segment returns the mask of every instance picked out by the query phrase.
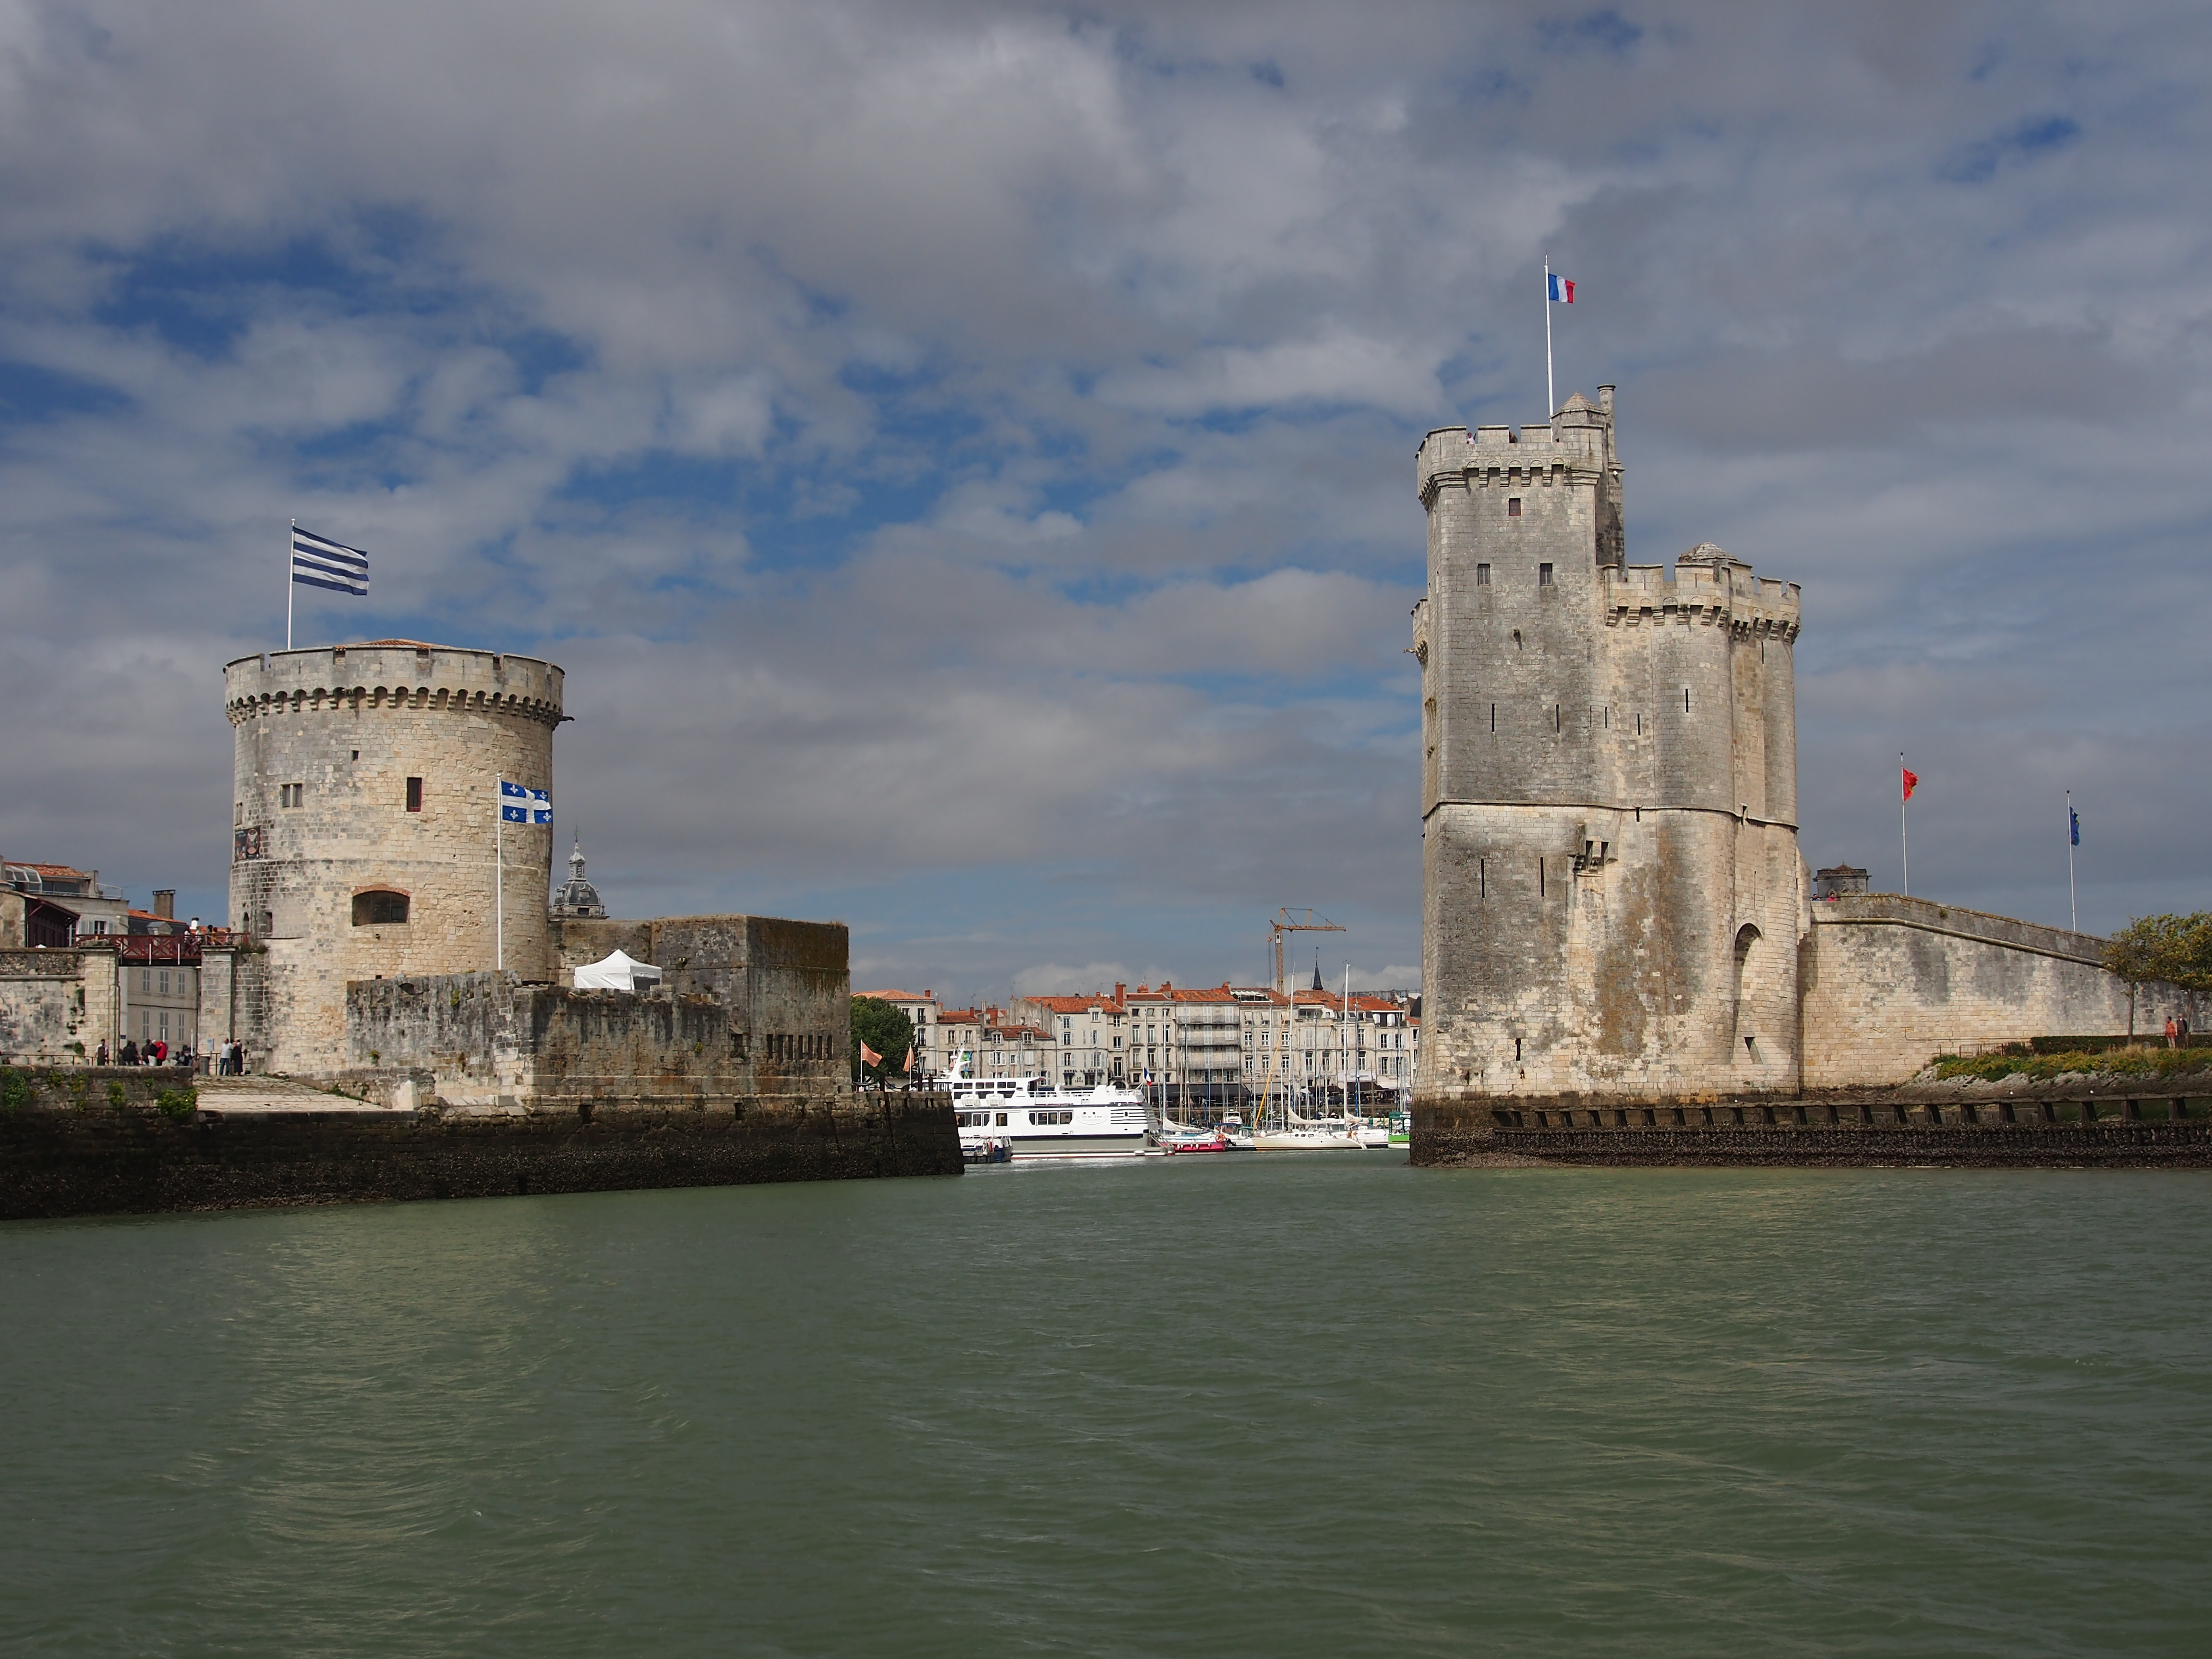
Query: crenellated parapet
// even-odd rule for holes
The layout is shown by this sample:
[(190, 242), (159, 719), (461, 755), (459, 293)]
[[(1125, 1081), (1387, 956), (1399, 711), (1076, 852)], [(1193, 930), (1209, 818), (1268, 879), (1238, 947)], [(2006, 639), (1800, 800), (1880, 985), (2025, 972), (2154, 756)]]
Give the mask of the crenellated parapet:
[(1432, 507), (1438, 489), (1452, 483), (1475, 489), (1595, 483), (1618, 467), (1612, 451), (1610, 415), (1577, 398), (1549, 425), (1455, 427), (1431, 430), (1417, 452), (1417, 488), (1424, 507)]
[(555, 664), (512, 654), (401, 641), (379, 641), (369, 644), (267, 653), (237, 659), (226, 665), (226, 714), (234, 726), (269, 715), (316, 711), (428, 710), (504, 716), (554, 727), (562, 721), (562, 672)]
[(1728, 627), (1738, 639), (1795, 641), (1801, 624), (1801, 587), (1796, 583), (1757, 577), (1749, 567), (1707, 543), (1681, 556), (1675, 566), (1629, 565), (1601, 568), (1600, 605), (1605, 625), (1613, 628), (1675, 624)]

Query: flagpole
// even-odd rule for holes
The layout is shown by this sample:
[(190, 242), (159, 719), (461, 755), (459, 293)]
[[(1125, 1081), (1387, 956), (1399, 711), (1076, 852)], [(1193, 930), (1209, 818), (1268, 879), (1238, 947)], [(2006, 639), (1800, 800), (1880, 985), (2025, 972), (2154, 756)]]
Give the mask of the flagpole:
[(2066, 792), (2066, 799), (2069, 826), (2068, 845), (2069, 896), (2069, 915), (2072, 931), (2078, 933), (2078, 908), (2076, 902), (2075, 874), (2075, 820), (2070, 804), (2070, 789)]
[(1909, 845), (1906, 835), (1905, 818), (1907, 798), (1904, 793), (1905, 753), (1899, 751), (1900, 822), (1900, 837), (1902, 878), (1902, 895), (1909, 897)]
[(296, 585), (291, 579), (291, 568), (294, 550), (293, 544), (296, 538), (296, 519), (290, 520), (285, 561), (287, 584), (287, 620), (286, 648), (288, 652), (293, 648), (294, 612), (294, 596)]
[(1547, 423), (1552, 418), (1556, 408), (1553, 375), (1550, 273), (1547, 252), (1544, 258), (1544, 309), (1546, 322), (1547, 375), (1547, 394), (1546, 410)]

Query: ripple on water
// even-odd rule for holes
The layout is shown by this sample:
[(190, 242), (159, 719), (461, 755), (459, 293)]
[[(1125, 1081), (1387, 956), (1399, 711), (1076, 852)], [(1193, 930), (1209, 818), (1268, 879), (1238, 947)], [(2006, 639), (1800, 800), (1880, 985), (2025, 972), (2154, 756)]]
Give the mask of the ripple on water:
[(0, 1229), (0, 1396), (12, 1428), (0, 1449), (0, 1645), (22, 1653), (1230, 1653), (2194, 1652), (2210, 1619), (2198, 1581), (2212, 1472), (2212, 1356), (2197, 1283), (2212, 1251), (2212, 1182), (2197, 1175), (1410, 1170), (1396, 1159), (1322, 1154), (973, 1174), (965, 1178), (46, 1224)]

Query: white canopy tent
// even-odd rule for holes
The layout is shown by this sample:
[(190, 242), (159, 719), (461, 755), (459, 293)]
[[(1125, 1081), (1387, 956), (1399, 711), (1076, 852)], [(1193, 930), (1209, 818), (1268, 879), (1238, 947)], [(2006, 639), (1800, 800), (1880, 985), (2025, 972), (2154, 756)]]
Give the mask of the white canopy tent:
[(580, 965), (574, 969), (574, 987), (578, 989), (616, 989), (633, 991), (657, 987), (663, 980), (663, 971), (659, 967), (635, 960), (619, 950), (598, 963)]

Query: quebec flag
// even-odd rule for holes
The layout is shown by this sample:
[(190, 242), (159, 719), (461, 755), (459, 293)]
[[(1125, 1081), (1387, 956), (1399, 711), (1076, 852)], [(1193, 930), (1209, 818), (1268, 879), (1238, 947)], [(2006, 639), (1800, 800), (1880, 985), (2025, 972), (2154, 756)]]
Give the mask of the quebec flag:
[(553, 820), (549, 791), (531, 789), (501, 779), (498, 786), (498, 803), (501, 819), (507, 823), (550, 825)]

